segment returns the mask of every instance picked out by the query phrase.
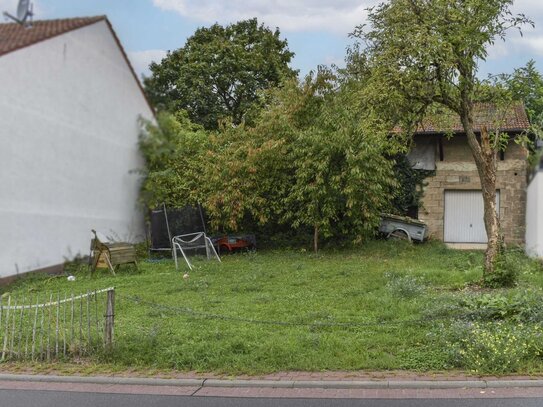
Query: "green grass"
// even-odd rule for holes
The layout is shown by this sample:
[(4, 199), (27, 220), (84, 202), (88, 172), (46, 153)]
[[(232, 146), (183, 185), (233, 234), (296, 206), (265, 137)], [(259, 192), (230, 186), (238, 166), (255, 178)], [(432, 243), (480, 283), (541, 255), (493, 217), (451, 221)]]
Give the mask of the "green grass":
[[(91, 277), (84, 267), (75, 272), (76, 282), (70, 282), (63, 278), (34, 277), (21, 280), (6, 289), (17, 295), (39, 292), (79, 292), (116, 286), (116, 345), (113, 354), (94, 356), (93, 363), (107, 363), (117, 367), (169, 369), (232, 374), (247, 373), (251, 374), (290, 370), (318, 371), (325, 370), (387, 370), (391, 369), (444, 370), (456, 367), (446, 342), (438, 333), (449, 324), (446, 304), (455, 304), (466, 286), (478, 282), (482, 274), (482, 253), (452, 251), (437, 243), (411, 245), (400, 242), (375, 241), (355, 249), (329, 250), (318, 255), (298, 250), (269, 251), (225, 256), (222, 263), (199, 260), (187, 280), (181, 278), (186, 268), (176, 271), (172, 261), (141, 261), (139, 273), (126, 266), (114, 277), (104, 270)], [(525, 265), (519, 289), (543, 287), (543, 274), (538, 266), (518, 254), (519, 262)], [(539, 359), (530, 358), (519, 370), (532, 372), (542, 371)]]

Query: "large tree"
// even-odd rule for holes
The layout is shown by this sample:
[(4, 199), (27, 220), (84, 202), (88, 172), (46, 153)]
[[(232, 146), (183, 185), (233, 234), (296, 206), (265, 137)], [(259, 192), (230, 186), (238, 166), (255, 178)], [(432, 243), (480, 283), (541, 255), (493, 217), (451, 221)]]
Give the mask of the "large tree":
[(219, 120), (227, 117), (236, 125), (247, 119), (251, 110), (259, 101), (259, 92), (277, 85), (286, 77), (292, 77), (297, 74), (289, 66), (293, 53), (289, 51), (287, 41), (281, 39), (279, 30), (272, 31), (263, 25), (259, 25), (256, 18), (225, 26), (215, 24), (208, 28), (199, 28), (187, 41), (183, 47), (167, 54), (161, 62), (150, 64), (151, 76), (144, 79), (145, 89), (151, 101), (159, 110), (164, 109), (173, 112), (182, 109), (187, 111), (192, 122), (203, 125), (207, 129), (217, 129)]
[(388, 137), (388, 126), (373, 119), (373, 115), (361, 115), (359, 95), (346, 84), (340, 87), (334, 74), (328, 70), (320, 69), (317, 74), (311, 74), (301, 83), (294, 79), (285, 81), (281, 87), (267, 91), (268, 103), (260, 112), (253, 126), (242, 125), (234, 126), (224, 121), (217, 132), (205, 132), (199, 126), (192, 124), (183, 113), (159, 115), (158, 126), (148, 123), (139, 144), (147, 162), (147, 171), (143, 189), (143, 199), (151, 206), (164, 201), (168, 204), (180, 206), (200, 202), (205, 209), (214, 229), (226, 231), (234, 231), (250, 223), (270, 226), (289, 225), (294, 229), (313, 229), (313, 248), (317, 251), (321, 237), (342, 236), (358, 239), (373, 233), (381, 211), (389, 209), (395, 186), (392, 161), (387, 157), (399, 151), (396, 140)]
[(352, 35), (363, 40), (374, 76), (377, 93), (398, 99), (393, 103), (405, 110), (401, 113), (415, 114), (421, 118), (430, 106), (437, 104), (459, 114), (480, 177), (484, 203), (484, 221), (488, 239), (484, 268), (486, 275), (493, 273), (496, 259), (500, 249), (500, 231), (499, 220), (496, 210), (496, 151), (502, 144), (497, 136), (484, 127), (478, 138), (474, 128), (474, 102), (477, 98), (478, 81), (477, 77), (478, 63), (486, 58), (488, 49), (496, 40), (505, 39), (508, 29), (530, 22), (522, 15), (514, 16), (511, 11), (512, 0), (390, 0), (369, 11), (369, 27), (359, 26)]
[(268, 104), (261, 112), (253, 127), (239, 126), (225, 126), (215, 138), (215, 146), (206, 157), (206, 180), (201, 187), (206, 188), (204, 205), (212, 217), (230, 228), (236, 228), (247, 214), (260, 223), (276, 222), (290, 225), (294, 228), (313, 228), (313, 248), (317, 252), (320, 238), (347, 235), (354, 239), (371, 234), (378, 223), (380, 211), (388, 209), (395, 185), (392, 168), (394, 163), (387, 156), (396, 152), (396, 141), (387, 137), (389, 129), (360, 114), (358, 94), (346, 86), (339, 89), (334, 73), (320, 68), (317, 73), (308, 75), (301, 84), (294, 80), (286, 81), (281, 88), (272, 89), (268, 94)]

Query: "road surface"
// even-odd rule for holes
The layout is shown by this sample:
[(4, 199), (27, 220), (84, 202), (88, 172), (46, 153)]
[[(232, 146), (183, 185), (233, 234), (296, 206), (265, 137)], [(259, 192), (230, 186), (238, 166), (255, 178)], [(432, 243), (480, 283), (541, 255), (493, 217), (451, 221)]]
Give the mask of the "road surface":
[(443, 398), (378, 398), (323, 398), (253, 397), (233, 397), (147, 394), (103, 393), (72, 391), (40, 390), (2, 389), (0, 393), (0, 407), (7, 407), (147, 407), (260, 407), (387, 407), (539, 407), (543, 405), (543, 397), (495, 398), (463, 398), (459, 399)]

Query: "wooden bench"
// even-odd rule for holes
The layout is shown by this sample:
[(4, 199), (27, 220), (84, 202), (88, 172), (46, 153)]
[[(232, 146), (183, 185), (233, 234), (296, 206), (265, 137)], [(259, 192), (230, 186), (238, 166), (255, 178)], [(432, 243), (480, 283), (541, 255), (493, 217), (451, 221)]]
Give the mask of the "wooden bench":
[(100, 240), (95, 230), (91, 230), (95, 237), (91, 241), (91, 256), (92, 262), (91, 269), (91, 273), (93, 273), (99, 264), (100, 260), (103, 259), (113, 275), (115, 275), (115, 271), (120, 266), (118, 265), (132, 263), (137, 268), (136, 251), (133, 244), (122, 242), (104, 242)]

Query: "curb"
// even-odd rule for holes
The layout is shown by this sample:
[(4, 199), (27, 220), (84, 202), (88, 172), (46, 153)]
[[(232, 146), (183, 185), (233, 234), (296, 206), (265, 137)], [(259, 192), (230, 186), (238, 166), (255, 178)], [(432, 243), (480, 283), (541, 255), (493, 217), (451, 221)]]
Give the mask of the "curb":
[(481, 389), (492, 388), (524, 388), (543, 387), (543, 379), (528, 380), (414, 380), (341, 380), (249, 380), (235, 379), (231, 380), (223, 379), (171, 379), (94, 376), (87, 377), (79, 376), (20, 375), (14, 374), (0, 374), (0, 381), (14, 381), (52, 383), (79, 383), (113, 385), (136, 385), (157, 386), (225, 388), (307, 388), (338, 389), (454, 389), (477, 388)]

